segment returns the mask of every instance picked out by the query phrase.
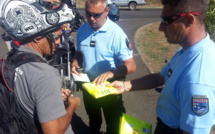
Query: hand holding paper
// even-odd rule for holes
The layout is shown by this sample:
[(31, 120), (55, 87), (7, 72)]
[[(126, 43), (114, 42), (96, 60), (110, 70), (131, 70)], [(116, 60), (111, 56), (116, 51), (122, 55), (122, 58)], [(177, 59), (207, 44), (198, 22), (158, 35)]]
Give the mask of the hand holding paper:
[(75, 81), (78, 82), (90, 82), (90, 81), (87, 74), (81, 73), (80, 76), (73, 73), (72, 74), (72, 75)]
[(104, 96), (112, 94), (116, 94), (118, 92), (114, 87), (108, 86), (106, 85), (110, 82), (106, 81), (104, 83), (100, 85), (96, 85), (95, 83), (85, 83), (81, 85), (90, 93), (90, 94), (96, 98), (104, 97)]

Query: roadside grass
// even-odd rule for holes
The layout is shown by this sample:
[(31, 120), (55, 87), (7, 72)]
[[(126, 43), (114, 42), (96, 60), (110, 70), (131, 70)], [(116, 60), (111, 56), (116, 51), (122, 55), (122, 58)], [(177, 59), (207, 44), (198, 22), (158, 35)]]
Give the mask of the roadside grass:
[(169, 44), (166, 40), (165, 36), (164, 36), (163, 32), (159, 31), (158, 28), (160, 23), (159, 22), (155, 22), (144, 26), (139, 29), (136, 33), (135, 43), (141, 57), (147, 65), (151, 72), (159, 72), (162, 68), (171, 58), (179, 48), (180, 47), (179, 45)]

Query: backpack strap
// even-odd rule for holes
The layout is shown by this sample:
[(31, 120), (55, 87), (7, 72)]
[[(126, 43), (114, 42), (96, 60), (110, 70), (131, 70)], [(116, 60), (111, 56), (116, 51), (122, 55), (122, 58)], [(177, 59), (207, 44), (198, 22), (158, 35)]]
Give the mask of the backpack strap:
[(16, 49), (12, 49), (8, 54), (7, 59), (1, 59), (1, 68), (0, 73), (2, 78), (1, 78), (4, 82), (5, 86), (11, 91), (13, 92), (15, 72), (15, 68), (23, 64), (31, 62), (42, 62), (46, 63), (48, 62), (41, 57), (35, 54), (22, 51), (20, 51)]
[(17, 67), (23, 64), (31, 62), (42, 62), (46, 63), (48, 62), (41, 57), (33, 53), (26, 52), (17, 50), (17, 49), (14, 50), (12, 50), (9, 54), (7, 59), (8, 59), (15, 64), (15, 67)]
[(19, 51), (17, 54), (16, 52), (17, 56), (15, 56), (14, 55), (13, 60), (15, 64), (15, 67), (17, 67), (23, 64), (31, 62), (42, 62), (46, 63), (48, 62), (41, 57), (35, 54), (31, 53), (23, 52), (24, 51)]

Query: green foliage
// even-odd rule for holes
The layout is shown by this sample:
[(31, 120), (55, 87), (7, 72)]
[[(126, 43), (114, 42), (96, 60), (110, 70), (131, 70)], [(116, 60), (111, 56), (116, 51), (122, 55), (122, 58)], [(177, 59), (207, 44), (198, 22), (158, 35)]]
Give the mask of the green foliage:
[(210, 34), (211, 38), (215, 39), (215, 0), (210, 0), (210, 1), (207, 14), (206, 23), (206, 28), (207, 32), (211, 33)]

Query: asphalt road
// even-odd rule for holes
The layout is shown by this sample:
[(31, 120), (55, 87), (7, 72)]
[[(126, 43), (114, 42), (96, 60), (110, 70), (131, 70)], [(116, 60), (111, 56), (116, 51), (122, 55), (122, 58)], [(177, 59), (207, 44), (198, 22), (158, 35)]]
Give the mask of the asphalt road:
[[(147, 67), (143, 62), (139, 55), (138, 51), (135, 46), (135, 34), (138, 29), (146, 24), (159, 21), (159, 17), (160, 15), (161, 9), (138, 9), (134, 11), (131, 11), (127, 9), (121, 9), (120, 12), (120, 20), (115, 23), (119, 24), (128, 36), (134, 47), (133, 49), (134, 51), (134, 56), (137, 66), (137, 71), (133, 73), (128, 75), (127, 78), (128, 80), (137, 78), (150, 73), (150, 71)], [(154, 130), (156, 123), (156, 117), (155, 108), (157, 101), (157, 100), (159, 93), (152, 89), (152, 90), (139, 91), (135, 91), (126, 93), (123, 95), (124, 105), (126, 109), (127, 114), (130, 115), (139, 119), (150, 123), (153, 124), (153, 130)], [(75, 116), (74, 114), (72, 125), (73, 123), (73, 128), (77, 134), (87, 134), (89, 129), (88, 128), (88, 117), (86, 113), (84, 108), (83, 103), (82, 104), (78, 110), (77, 110)], [(8, 51), (8, 50), (4, 41), (0, 38), (0, 58), (6, 57), (5, 56)], [(75, 96), (82, 98), (82, 92), (80, 91), (75, 93)], [(102, 126), (101, 131), (105, 131), (106, 127), (105, 125), (105, 121), (104, 120)], [(83, 10), (79, 9), (80, 13), (83, 14)], [(0, 34), (3, 34), (2, 29), (0, 29)], [(76, 33), (72, 34), (75, 36)], [(114, 113), (114, 108), (113, 111)]]

